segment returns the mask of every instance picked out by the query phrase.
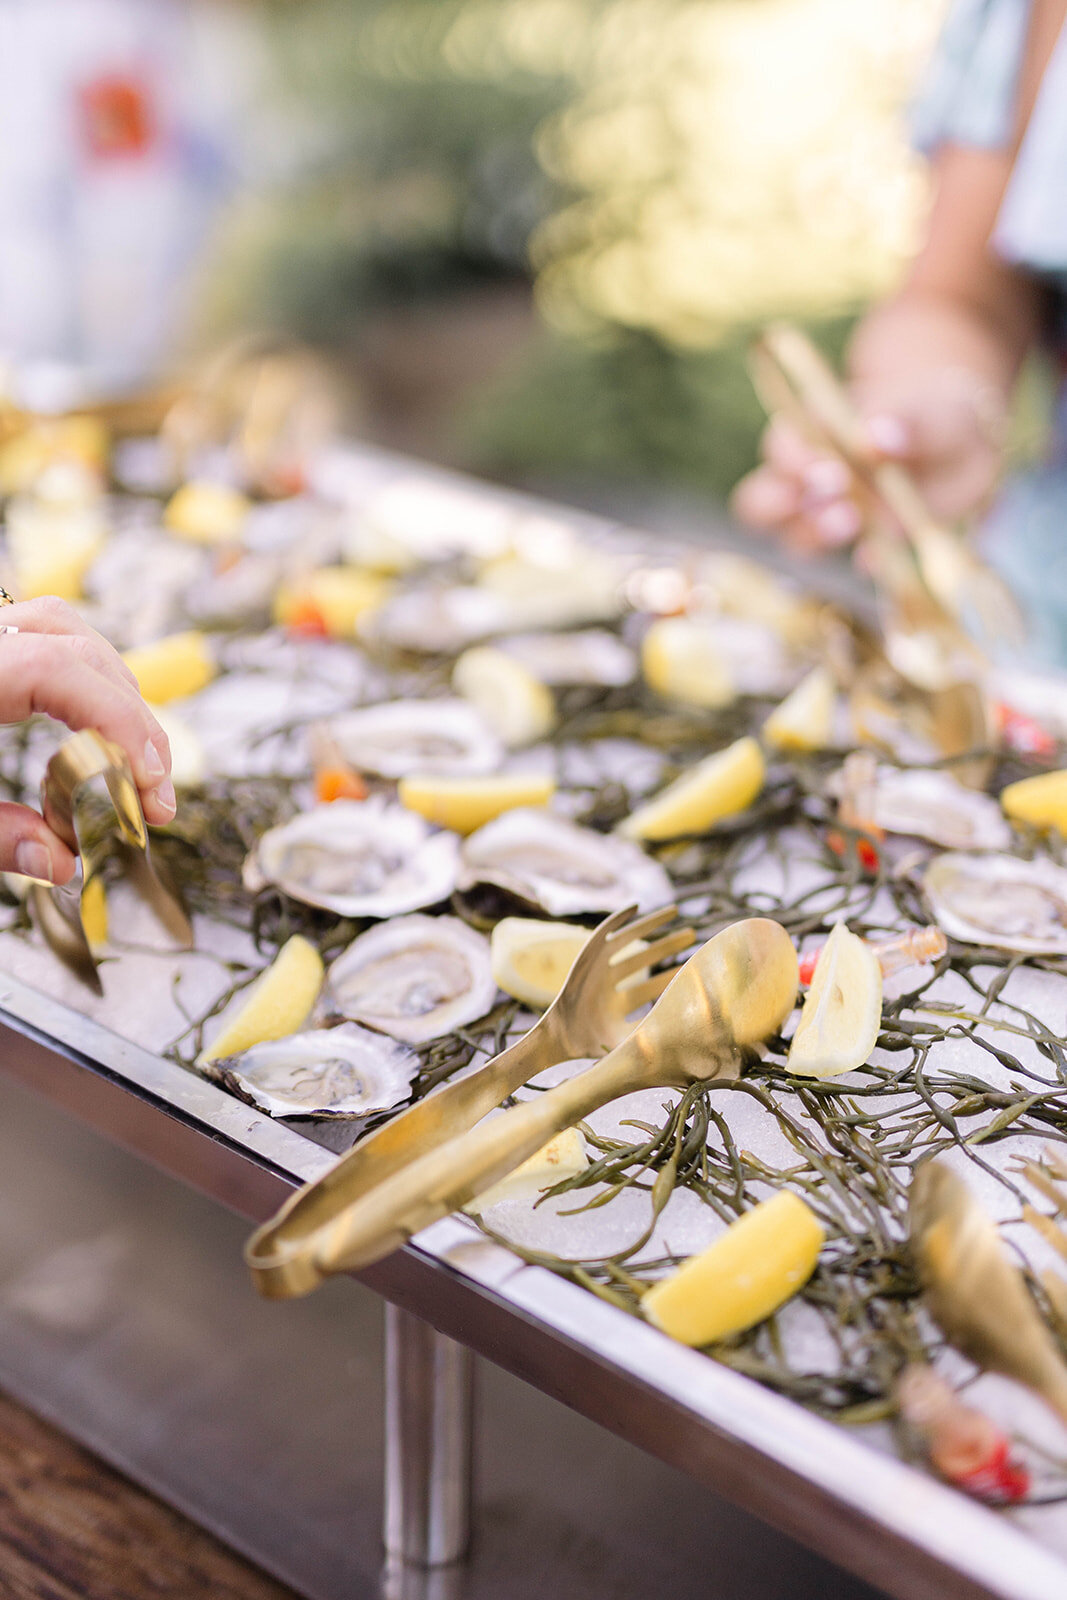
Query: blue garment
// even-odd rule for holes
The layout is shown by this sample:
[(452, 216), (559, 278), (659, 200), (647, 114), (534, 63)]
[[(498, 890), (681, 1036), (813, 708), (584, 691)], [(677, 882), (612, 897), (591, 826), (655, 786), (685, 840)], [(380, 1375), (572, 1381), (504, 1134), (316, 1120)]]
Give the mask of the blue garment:
[[(1030, 13), (1030, 0), (955, 0), (913, 115), (917, 144), (931, 154), (945, 141), (995, 150), (1009, 144), (1015, 133), (1019, 76)], [(987, 555), (1009, 581), (1031, 616), (1027, 653), (1044, 664), (1067, 666), (1067, 391), (1062, 390), (1055, 420), (1053, 457), (1048, 465), (1008, 483), (980, 538)], [(1005, 259), (1033, 273), (1049, 286), (1053, 315), (1049, 334), (1061, 357), (1067, 359), (1067, 27), (1055, 46), (1018, 152), (993, 235), (994, 248)]]

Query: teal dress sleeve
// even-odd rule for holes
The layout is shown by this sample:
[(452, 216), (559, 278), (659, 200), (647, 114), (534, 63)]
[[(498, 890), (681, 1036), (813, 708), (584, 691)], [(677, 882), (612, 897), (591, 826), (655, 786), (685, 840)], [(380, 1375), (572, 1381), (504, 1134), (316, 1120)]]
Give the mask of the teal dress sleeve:
[(987, 148), (999, 148), (1007, 142), (1013, 129), (1018, 78), (1029, 19), (1030, 0), (954, 0), (912, 114), (913, 133), (918, 146), (929, 154), (945, 141)]

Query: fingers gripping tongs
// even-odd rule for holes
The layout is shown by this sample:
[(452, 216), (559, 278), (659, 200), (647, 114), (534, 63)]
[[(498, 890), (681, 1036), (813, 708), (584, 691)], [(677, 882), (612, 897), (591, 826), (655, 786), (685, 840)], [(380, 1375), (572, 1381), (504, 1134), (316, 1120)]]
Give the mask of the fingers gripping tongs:
[[(176, 894), (161, 880), (151, 859), (148, 832), (136, 785), (124, 750), (89, 729), (68, 739), (50, 760), (42, 784), (42, 809), (47, 824), (81, 860), (81, 878), (62, 888), (34, 882), (29, 899), (33, 915), (50, 947), (79, 978), (100, 995), (103, 991), (98, 968), (98, 952), (106, 937), (105, 871), (116, 862), (179, 948), (188, 949), (193, 945), (193, 928)], [(108, 804), (97, 791), (106, 789)]]

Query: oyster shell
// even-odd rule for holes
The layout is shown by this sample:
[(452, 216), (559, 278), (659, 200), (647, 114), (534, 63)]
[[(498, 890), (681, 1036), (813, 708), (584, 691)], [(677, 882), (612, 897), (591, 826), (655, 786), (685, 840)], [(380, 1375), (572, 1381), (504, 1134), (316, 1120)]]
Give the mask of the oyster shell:
[[(997, 801), (963, 785), (944, 771), (877, 766), (861, 822), (873, 824), (887, 833), (917, 837), (952, 850), (1007, 850), (1013, 835)], [(844, 792), (850, 765), (847, 761), (836, 792)]]
[(634, 843), (619, 836), (601, 834), (545, 811), (522, 808), (510, 811), (473, 834), (463, 843), (457, 886), (466, 892), (484, 884), (494, 886), (556, 918), (595, 912), (606, 913), (636, 904), (643, 912), (671, 902), (672, 884), (663, 868)]
[(243, 881), (253, 892), (272, 883), (295, 899), (350, 917), (382, 918), (417, 910), (447, 899), (455, 884), (458, 838), (450, 832), (433, 832), (422, 818), (377, 796), (365, 801), (339, 801), (315, 808), (263, 834), (244, 864)]
[(579, 685), (621, 687), (633, 681), (637, 672), (637, 654), (615, 635), (604, 629), (588, 629), (569, 633), (538, 633), (518, 634), (501, 641), (501, 648), (514, 657), (535, 677), (548, 686)]
[(1067, 954), (1067, 872), (1045, 858), (1027, 862), (1006, 854), (975, 855), (952, 853), (936, 857), (924, 874), (923, 887), (936, 922), (947, 934), (963, 942), (1036, 954)]
[(501, 743), (474, 707), (456, 698), (429, 701), (397, 700), (363, 708), (330, 720), (328, 731), (345, 757), (356, 769), (390, 779), (399, 779), (412, 774), (458, 777), (487, 773), (498, 767), (503, 755)]
[(392, 1108), (406, 1098), (419, 1063), (416, 1054), (397, 1042), (350, 1022), (337, 1027), (307, 1031), (252, 1047), (247, 1051), (207, 1065), (209, 1075), (243, 1100), (274, 1117), (324, 1117), (353, 1119)]
[(328, 1009), (413, 1045), (440, 1037), (488, 1013), (498, 990), (492, 973), (489, 942), (457, 918), (410, 915), (370, 929), (351, 944), (331, 966), (324, 995)]

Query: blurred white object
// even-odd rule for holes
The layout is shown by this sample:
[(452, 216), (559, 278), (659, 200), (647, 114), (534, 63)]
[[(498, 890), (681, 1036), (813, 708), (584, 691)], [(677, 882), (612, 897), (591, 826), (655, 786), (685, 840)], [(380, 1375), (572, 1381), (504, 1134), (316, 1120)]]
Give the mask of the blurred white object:
[(231, 175), (242, 55), (215, 5), (177, 0), (0, 0), (0, 356), (14, 373), (18, 400), (45, 409), (62, 409), (88, 387), (106, 392), (137, 381), (158, 367), (182, 331), (193, 289), (193, 275)]

